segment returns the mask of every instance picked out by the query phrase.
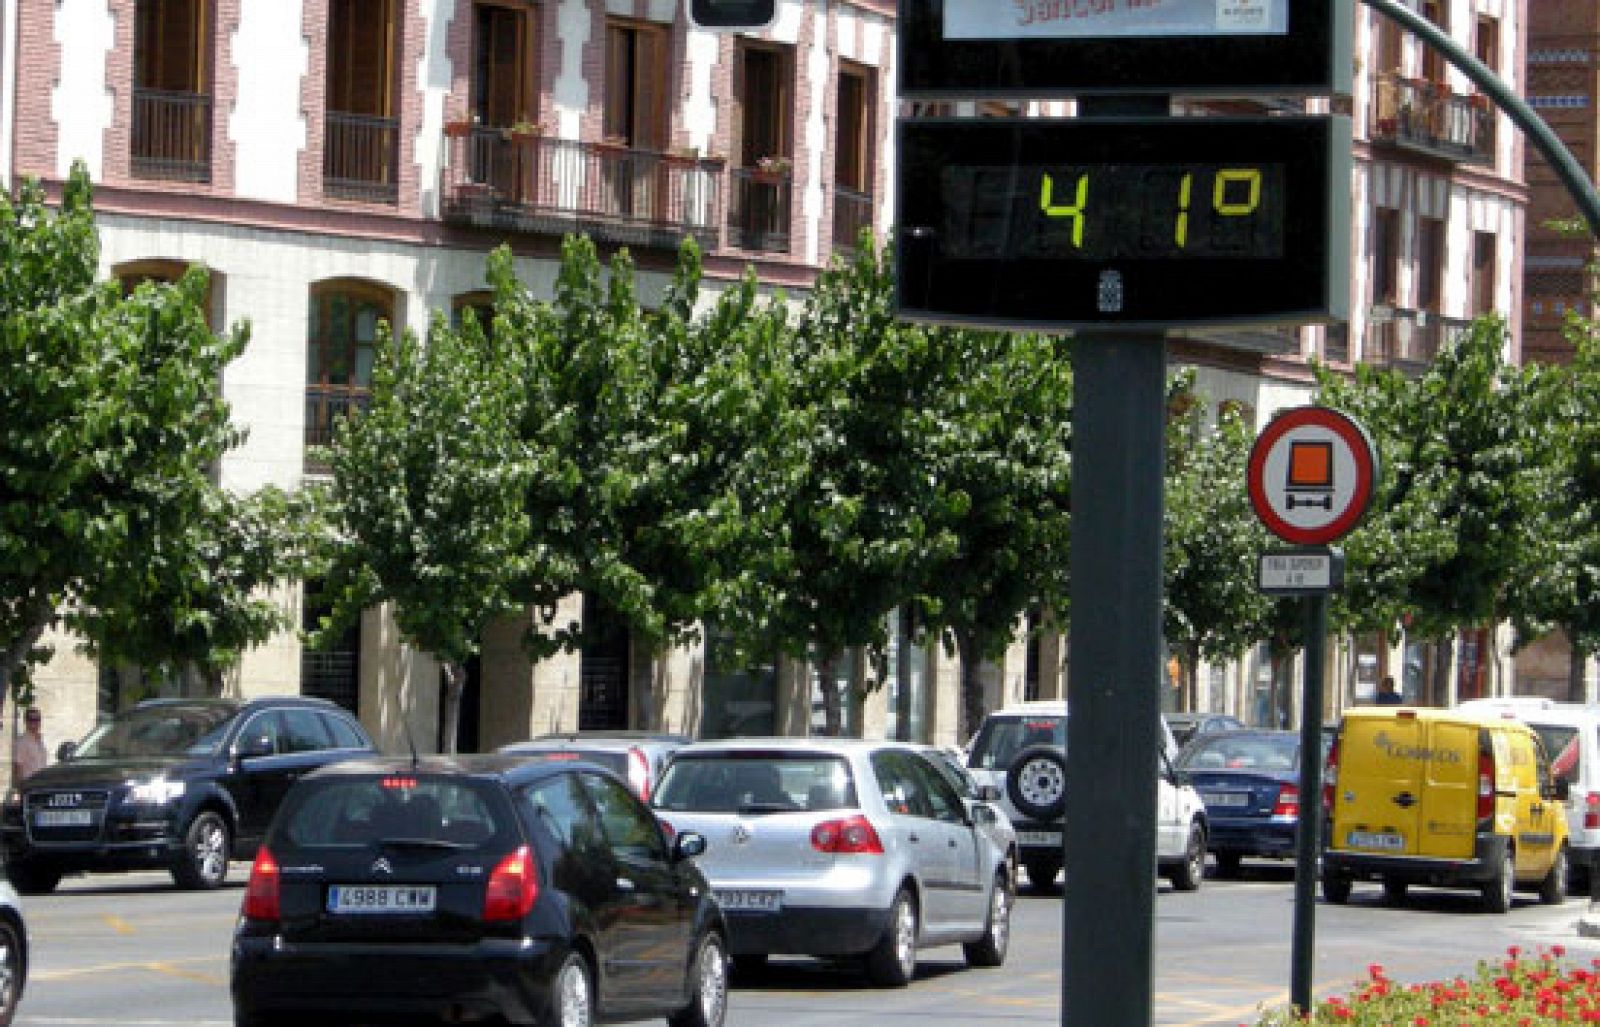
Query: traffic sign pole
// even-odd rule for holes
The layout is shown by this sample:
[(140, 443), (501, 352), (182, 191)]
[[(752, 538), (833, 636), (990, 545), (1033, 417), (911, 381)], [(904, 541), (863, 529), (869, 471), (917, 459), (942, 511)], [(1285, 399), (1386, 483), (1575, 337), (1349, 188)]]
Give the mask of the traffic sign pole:
[(1322, 803), (1321, 733), (1327, 624), (1327, 591), (1312, 594), (1305, 599), (1306, 619), (1305, 666), (1300, 745), (1300, 798), (1297, 834), (1295, 893), (1291, 963), (1291, 1003), (1301, 1015), (1311, 1012), (1315, 929), (1315, 895), (1321, 839)]

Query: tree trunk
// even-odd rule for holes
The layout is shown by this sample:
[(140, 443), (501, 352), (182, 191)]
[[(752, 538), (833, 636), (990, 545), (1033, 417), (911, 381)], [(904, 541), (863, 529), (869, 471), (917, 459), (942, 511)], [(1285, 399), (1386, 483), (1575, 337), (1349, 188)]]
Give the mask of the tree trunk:
[(1191, 645), (1185, 648), (1185, 658), (1180, 665), (1186, 704), (1185, 708), (1190, 711), (1201, 711), (1205, 705), (1202, 701), (1198, 686), (1198, 672), (1200, 656), (1198, 645)]
[(1567, 699), (1572, 702), (1582, 702), (1586, 701), (1585, 690), (1585, 671), (1587, 660), (1587, 655), (1569, 642), (1569, 655), (1568, 690)]
[(456, 754), (461, 700), (467, 677), (465, 665), (455, 662), (445, 662), (442, 667), (445, 683), (445, 688), (441, 718), (442, 732), (443, 736), (441, 750), (444, 754)]
[(908, 742), (913, 740), (911, 731), (912, 709), (911, 678), (912, 621), (909, 613), (902, 611), (895, 616), (898, 637), (896, 649), (895, 687), (896, 740)]
[(961, 665), (961, 716), (957, 738), (958, 743), (963, 744), (973, 736), (981, 725), (987, 710), (984, 685), (980, 673), (982, 658), (978, 640), (969, 632), (957, 634), (957, 647)]
[(835, 670), (837, 659), (837, 653), (829, 653), (818, 661), (817, 672), (824, 713), (824, 734), (829, 737), (840, 737), (843, 733), (843, 724), (841, 692), (837, 682)]

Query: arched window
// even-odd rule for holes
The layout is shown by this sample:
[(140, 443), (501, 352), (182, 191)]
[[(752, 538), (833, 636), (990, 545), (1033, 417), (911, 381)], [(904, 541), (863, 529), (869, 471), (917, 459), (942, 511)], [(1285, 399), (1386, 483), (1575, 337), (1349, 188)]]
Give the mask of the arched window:
[[(112, 275), (120, 284), (124, 295), (129, 295), (141, 284), (146, 282), (175, 283), (185, 274), (191, 265), (189, 261), (167, 258), (150, 258), (125, 262), (112, 267)], [(222, 287), (223, 276), (217, 271), (209, 269), (209, 278), (204, 303), (207, 325), (215, 332), (221, 322), (220, 301), (224, 291)]]
[(478, 324), (486, 335), (492, 335), (494, 312), (494, 293), (487, 290), (476, 290), (453, 297), (451, 305), (451, 320), (453, 325), (458, 327), (464, 323), (464, 312), (471, 310)]
[(379, 321), (394, 323), (397, 303), (394, 291), (382, 285), (355, 279), (341, 279), (318, 283), (312, 287), (309, 306), (306, 411), (306, 445), (327, 445), (337, 420), (352, 409), (364, 407), (368, 397)]

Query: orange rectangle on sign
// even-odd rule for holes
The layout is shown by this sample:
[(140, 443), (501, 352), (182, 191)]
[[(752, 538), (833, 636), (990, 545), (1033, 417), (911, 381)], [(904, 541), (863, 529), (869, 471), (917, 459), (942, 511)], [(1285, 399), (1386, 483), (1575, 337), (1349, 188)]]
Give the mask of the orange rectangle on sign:
[(1333, 485), (1332, 448), (1328, 442), (1291, 442), (1289, 458), (1288, 483), (1290, 487), (1313, 488), (1328, 488)]

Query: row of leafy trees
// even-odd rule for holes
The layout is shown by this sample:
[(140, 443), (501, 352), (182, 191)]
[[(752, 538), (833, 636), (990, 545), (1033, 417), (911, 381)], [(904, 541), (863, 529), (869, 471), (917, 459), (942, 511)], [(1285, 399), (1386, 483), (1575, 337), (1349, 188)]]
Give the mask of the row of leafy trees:
[[(1026, 610), (1059, 627), (1068, 618), (1072, 387), (1068, 343), (1037, 336), (909, 325), (894, 319), (891, 258), (869, 243), (822, 274), (801, 303), (765, 294), (751, 273), (715, 297), (702, 297), (700, 253), (688, 243), (659, 302), (643, 304), (626, 254), (604, 265), (588, 240), (567, 240), (552, 300), (536, 300), (516, 278), (508, 251), (492, 254), (493, 323), (433, 317), (425, 336), (381, 334), (369, 408), (335, 433), (327, 487), (237, 497), (216, 485), (218, 461), (239, 439), (221, 395), (222, 372), (248, 341), (247, 327), (216, 335), (204, 323), (204, 271), (129, 291), (94, 279), (98, 256), (87, 178), (75, 172), (54, 213), (30, 184), (0, 206), (0, 536), (0, 675), (24, 683), (46, 628), (60, 621), (104, 659), (197, 674), (212, 682), (248, 648), (289, 627), (269, 588), (283, 579), (316, 578), (335, 600), (326, 635), (368, 606), (388, 601), (405, 640), (439, 658), (448, 684), (444, 738), (453, 739), (464, 668), (491, 621), (531, 609), (539, 615), (526, 643), (536, 657), (581, 643), (583, 625), (554, 622), (558, 599), (582, 591), (623, 617), (636, 644), (661, 652), (714, 622), (747, 655), (780, 652), (820, 664), (829, 730), (844, 723), (832, 665), (847, 650), (885, 651), (889, 611), (908, 608), (922, 631), (962, 654), (964, 729), (984, 712), (976, 668), (1005, 649)], [(1334, 603), (1338, 628), (1446, 639), (1460, 629), (1510, 619), (1524, 640), (1561, 626), (1581, 656), (1600, 648), (1595, 502), (1600, 501), (1600, 347), (1575, 323), (1576, 362), (1565, 368), (1508, 367), (1501, 326), (1484, 320), (1415, 380), (1363, 367), (1352, 379), (1318, 370), (1319, 396), (1363, 420), (1376, 439), (1384, 471), (1371, 516), (1347, 541), (1347, 586)], [(1233, 659), (1263, 640), (1284, 656), (1299, 647), (1299, 613), (1254, 591), (1255, 559), (1269, 542), (1246, 504), (1242, 472), (1252, 427), (1227, 408), (1214, 420), (1190, 373), (1174, 375), (1168, 437), (1166, 635), (1190, 676), (1202, 660)]]

